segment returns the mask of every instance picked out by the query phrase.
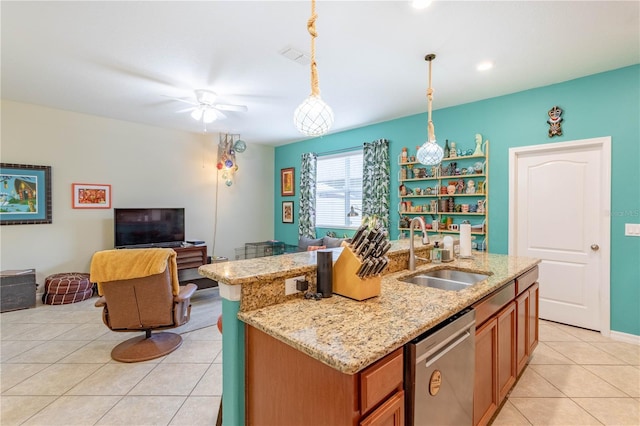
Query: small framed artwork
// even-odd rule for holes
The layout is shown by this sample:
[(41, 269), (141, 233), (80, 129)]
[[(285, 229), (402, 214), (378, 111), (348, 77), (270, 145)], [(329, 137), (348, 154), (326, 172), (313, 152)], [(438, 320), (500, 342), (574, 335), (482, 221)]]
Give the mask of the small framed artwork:
[(281, 170), (281, 196), (295, 196), (295, 189), (294, 168), (285, 168)]
[(294, 205), (293, 201), (285, 201), (283, 202), (282, 203), (282, 222), (285, 223), (294, 223), (294, 213), (293, 211)]
[(37, 224), (52, 224), (51, 170), (51, 166), (24, 165), (18, 164), (0, 163), (0, 225)]
[(111, 185), (103, 184), (90, 184), (72, 183), (72, 208), (77, 209), (107, 209), (111, 208)]

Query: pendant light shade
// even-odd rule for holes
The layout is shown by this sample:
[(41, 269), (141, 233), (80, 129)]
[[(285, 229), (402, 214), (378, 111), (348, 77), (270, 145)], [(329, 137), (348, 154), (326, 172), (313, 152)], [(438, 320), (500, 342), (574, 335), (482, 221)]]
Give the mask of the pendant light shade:
[(294, 123), (297, 129), (303, 134), (307, 136), (320, 136), (328, 132), (334, 122), (334, 117), (332, 109), (321, 99), (318, 79), (317, 64), (315, 60), (315, 39), (317, 35), (315, 24), (317, 17), (315, 10), (315, 0), (311, 0), (311, 16), (307, 23), (307, 29), (311, 36), (311, 94), (296, 109), (294, 113)]
[(294, 122), (298, 130), (302, 133), (308, 136), (320, 136), (328, 132), (333, 123), (334, 117), (332, 109), (319, 96), (311, 95), (296, 108), (294, 115)]
[(432, 110), (433, 90), (431, 84), (431, 69), (432, 61), (436, 58), (435, 54), (430, 54), (425, 57), (425, 60), (429, 62), (428, 87), (427, 93), (428, 107), (428, 135), (427, 140), (418, 150), (416, 156), (418, 161), (422, 164), (432, 166), (440, 164), (444, 156), (444, 150), (436, 142), (434, 127), (432, 119)]

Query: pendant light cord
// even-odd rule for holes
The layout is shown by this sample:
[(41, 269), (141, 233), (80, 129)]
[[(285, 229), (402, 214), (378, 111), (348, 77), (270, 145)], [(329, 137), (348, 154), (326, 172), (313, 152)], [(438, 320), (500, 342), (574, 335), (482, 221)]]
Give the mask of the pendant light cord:
[(315, 39), (317, 35), (315, 24), (317, 18), (317, 14), (315, 11), (315, 0), (311, 0), (311, 16), (307, 22), (307, 27), (308, 31), (311, 36), (311, 96), (319, 96), (320, 94), (318, 75), (317, 68), (317, 64), (315, 58)]
[(431, 142), (435, 142), (435, 132), (433, 123), (432, 118), (432, 102), (433, 98), (432, 79), (432, 60), (436, 58), (434, 54), (430, 54), (424, 58), (429, 62), (428, 73), (428, 88), (427, 92), (428, 106), (428, 140)]

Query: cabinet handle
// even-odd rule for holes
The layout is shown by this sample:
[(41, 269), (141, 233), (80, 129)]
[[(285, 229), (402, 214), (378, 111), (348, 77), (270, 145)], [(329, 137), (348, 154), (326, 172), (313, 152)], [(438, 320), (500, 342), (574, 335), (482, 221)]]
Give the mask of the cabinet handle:
[(594, 251), (598, 251), (600, 247), (599, 246), (598, 244), (593, 244), (589, 247)]

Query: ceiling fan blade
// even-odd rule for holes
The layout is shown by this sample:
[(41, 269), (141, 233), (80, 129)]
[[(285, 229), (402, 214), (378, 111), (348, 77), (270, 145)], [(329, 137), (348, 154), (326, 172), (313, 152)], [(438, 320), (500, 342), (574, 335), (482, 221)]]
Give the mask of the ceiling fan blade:
[(219, 110), (224, 111), (232, 111), (245, 112), (248, 110), (247, 106), (243, 105), (218, 104), (214, 104), (213, 107)]
[(182, 113), (192, 111), (196, 109), (198, 107), (193, 106), (193, 107), (186, 108), (175, 111), (177, 113)]
[(199, 106), (199, 103), (196, 102), (192, 100), (188, 100), (180, 98), (170, 96), (166, 95), (161, 95), (168, 98), (174, 100), (185, 103), (195, 106)]

